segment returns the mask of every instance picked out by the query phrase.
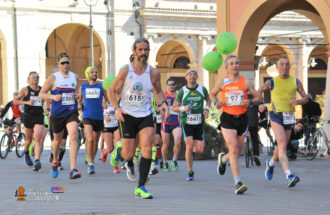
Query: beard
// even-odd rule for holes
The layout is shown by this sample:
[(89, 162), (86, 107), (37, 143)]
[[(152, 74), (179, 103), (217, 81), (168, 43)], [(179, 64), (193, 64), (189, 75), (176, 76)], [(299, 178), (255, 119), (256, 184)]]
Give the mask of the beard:
[[(141, 56), (137, 56), (138, 63), (139, 62), (143, 64), (147, 64), (146, 63), (148, 59), (149, 58), (145, 55), (139, 55)], [(141, 58), (144, 57), (143, 59)]]

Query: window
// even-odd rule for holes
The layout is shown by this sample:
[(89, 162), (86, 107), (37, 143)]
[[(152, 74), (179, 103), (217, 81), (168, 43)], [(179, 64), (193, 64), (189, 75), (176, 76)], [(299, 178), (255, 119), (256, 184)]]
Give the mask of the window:
[(188, 65), (190, 62), (189, 58), (185, 57), (186, 56), (182, 56), (178, 58), (177, 58), (174, 63), (173, 68), (180, 68), (189, 69), (189, 66)]

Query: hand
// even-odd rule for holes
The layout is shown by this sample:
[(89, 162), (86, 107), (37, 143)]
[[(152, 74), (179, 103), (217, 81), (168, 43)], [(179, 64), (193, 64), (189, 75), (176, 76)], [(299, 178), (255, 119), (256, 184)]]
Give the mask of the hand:
[(245, 99), (242, 101), (242, 105), (248, 106), (252, 103), (250, 99)]
[(162, 113), (164, 117), (167, 118), (170, 114), (169, 113), (169, 109), (167, 104), (165, 103), (163, 103), (160, 107), (161, 111), (161, 115)]
[(260, 104), (259, 107), (259, 112), (261, 113), (265, 111), (265, 105), (264, 104)]
[(75, 93), (74, 94), (74, 98), (77, 100), (79, 100), (80, 96), (79, 94)]
[(115, 118), (119, 121), (124, 122), (123, 114), (126, 114), (126, 112), (125, 112), (120, 108), (119, 107), (115, 109)]
[(62, 99), (62, 95), (54, 95), (53, 94), (52, 99), (57, 102), (61, 100)]
[(112, 119), (108, 116), (104, 116), (104, 118), (106, 122), (110, 122), (111, 120)]
[(207, 119), (209, 115), (209, 110), (205, 109), (204, 108), (203, 115), (204, 113), (204, 118)]
[(217, 109), (221, 109), (222, 107), (225, 103), (221, 101), (217, 101), (215, 105)]
[(294, 107), (298, 105), (298, 100), (292, 98), (290, 104)]
[(33, 105), (35, 101), (33, 100), (29, 100), (29, 102), (28, 100), (26, 104), (32, 106)]
[(184, 112), (188, 112), (192, 110), (191, 109), (190, 105), (186, 105), (184, 109), (186, 111)]

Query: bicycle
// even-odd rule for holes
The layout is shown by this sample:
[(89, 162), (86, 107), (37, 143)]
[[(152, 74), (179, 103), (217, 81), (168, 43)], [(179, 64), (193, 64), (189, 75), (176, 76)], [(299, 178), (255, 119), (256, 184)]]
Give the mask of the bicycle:
[[(320, 150), (321, 152), (322, 146), (322, 142), (326, 143), (325, 144), (325, 148), (326, 148), (323, 154), (319, 154), (322, 156), (322, 155), (325, 156), (325, 154), (329, 153), (329, 148), (330, 150), (329, 144), (330, 146), (330, 141), (325, 132), (322, 124), (319, 128), (317, 128), (313, 134), (310, 137), (307, 142), (306, 149), (306, 156), (307, 160), (314, 160), (317, 155)], [(329, 125), (330, 121), (330, 120), (323, 120), (323, 122), (327, 122)]]
[(1, 159), (5, 159), (7, 156), (10, 151), (11, 153), (12, 148), (15, 147), (15, 149), (17, 157), (22, 157), (24, 154), (24, 143), (26, 138), (24, 133), (22, 133), (19, 135), (18, 136), (17, 131), (15, 123), (13, 124), (8, 124), (8, 121), (11, 121), (9, 120), (5, 120), (3, 124), (8, 126), (8, 130), (3, 134), (1, 139), (0, 142), (0, 149), (1, 147), (0, 153), (0, 157)]
[(244, 152), (246, 167), (249, 168), (249, 167), (250, 161), (252, 166), (254, 165), (253, 156), (253, 146), (252, 141), (248, 132), (247, 133), (243, 135), (245, 136), (244, 143)]

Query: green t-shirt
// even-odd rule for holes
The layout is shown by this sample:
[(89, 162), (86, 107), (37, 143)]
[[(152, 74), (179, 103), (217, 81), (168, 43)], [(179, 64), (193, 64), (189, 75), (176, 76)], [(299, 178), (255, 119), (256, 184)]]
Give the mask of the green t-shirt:
[(175, 101), (179, 102), (183, 106), (190, 105), (191, 109), (190, 113), (182, 112), (181, 115), (181, 124), (185, 124), (196, 125), (204, 123), (204, 118), (203, 114), (204, 108), (204, 100), (208, 99), (209, 97), (208, 92), (206, 88), (200, 85), (197, 85), (197, 87), (193, 89), (189, 89), (186, 85), (179, 90), (175, 99)]

